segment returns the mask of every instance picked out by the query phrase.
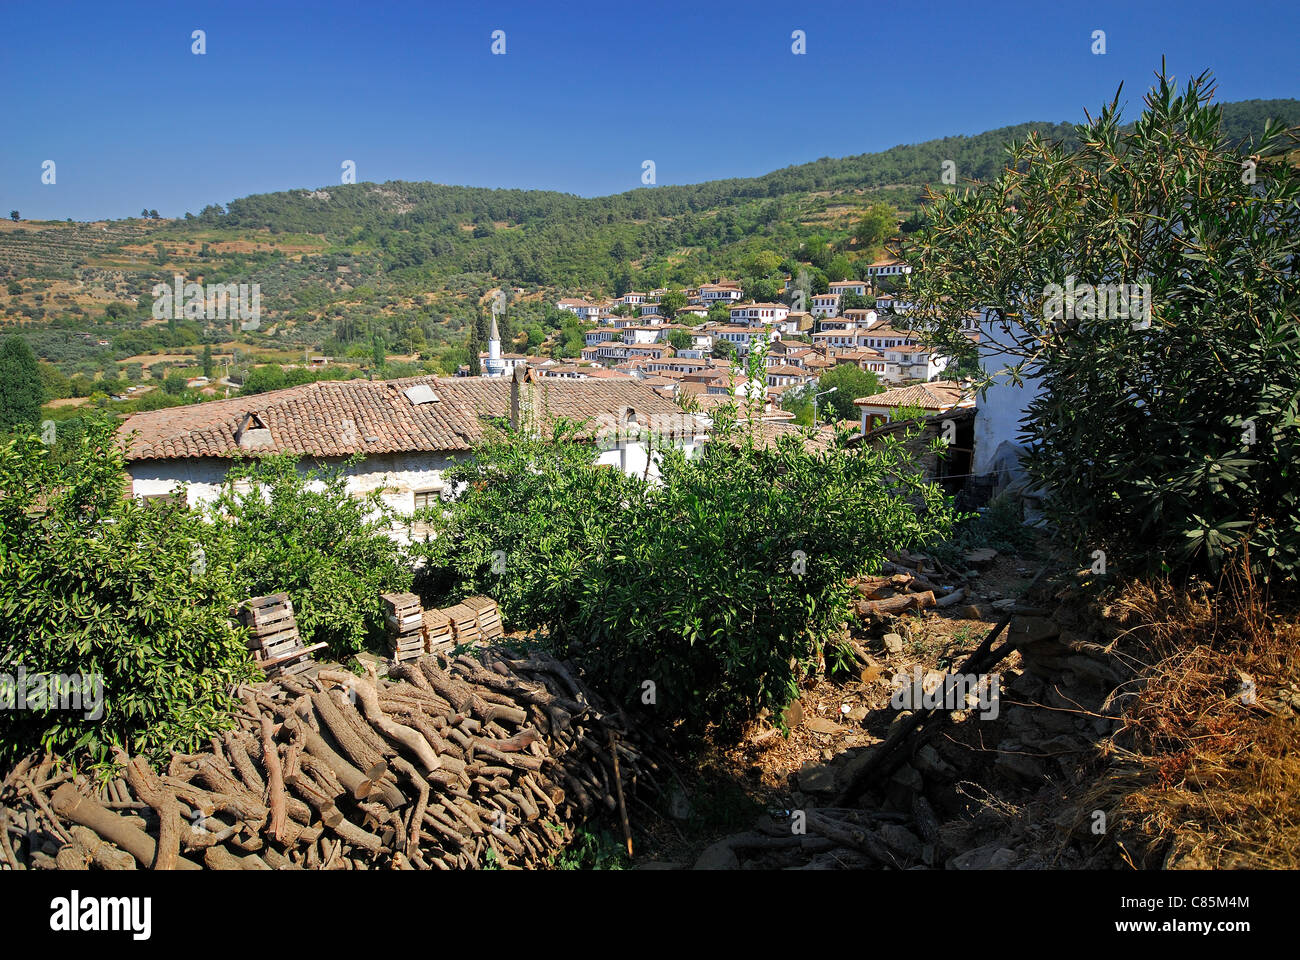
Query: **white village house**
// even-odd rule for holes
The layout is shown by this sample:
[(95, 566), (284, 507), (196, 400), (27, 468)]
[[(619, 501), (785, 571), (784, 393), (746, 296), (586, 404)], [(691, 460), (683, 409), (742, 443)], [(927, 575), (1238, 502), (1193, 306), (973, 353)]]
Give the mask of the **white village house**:
[[(184, 485), (189, 506), (215, 500), (235, 458), (287, 452), (321, 464), (340, 465), (357, 453), (365, 459), (344, 467), (349, 493), (359, 497), (378, 490), (386, 503), (404, 515), (452, 493), (442, 474), (456, 458), (463, 458), (490, 430), (489, 418), (509, 418), (516, 423), (544, 425), (561, 417), (586, 422), (582, 435), (601, 445), (600, 461), (639, 475), (647, 471), (648, 443), (628, 433), (653, 432), (661, 443), (667, 434), (690, 454), (704, 439), (700, 423), (643, 384), (631, 379), (607, 380), (527, 379), (521, 378), (439, 378), (430, 376), (387, 381), (323, 381), (261, 394), (134, 414), (118, 430), (126, 451), (131, 496), (142, 498), (170, 496)], [(657, 476), (655, 464), (649, 464), (648, 476)]]

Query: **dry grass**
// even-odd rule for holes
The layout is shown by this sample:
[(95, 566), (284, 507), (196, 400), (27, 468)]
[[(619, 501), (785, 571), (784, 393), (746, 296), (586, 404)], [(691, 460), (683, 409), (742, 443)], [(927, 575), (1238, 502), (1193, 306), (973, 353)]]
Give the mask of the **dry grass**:
[(1300, 648), (1300, 615), (1280, 613), (1243, 566), (1227, 573), (1217, 588), (1202, 584), (1191, 587), (1144, 583), (1129, 585), (1109, 612), (1131, 632), (1119, 644), (1146, 663), (1142, 687), (1131, 694), (1105, 775), (1092, 789), (1093, 800), (1117, 814), (1130, 863), (1136, 867), (1286, 869), (1300, 867), (1300, 692), (1297, 653)]

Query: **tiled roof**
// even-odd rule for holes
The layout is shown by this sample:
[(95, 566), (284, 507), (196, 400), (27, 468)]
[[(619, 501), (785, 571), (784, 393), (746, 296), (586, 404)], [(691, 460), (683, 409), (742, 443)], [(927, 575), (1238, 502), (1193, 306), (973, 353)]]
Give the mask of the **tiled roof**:
[(974, 398), (955, 381), (936, 381), (927, 383), (887, 390), (881, 393), (856, 399), (854, 403), (859, 406), (908, 407), (917, 407), (928, 410), (947, 410), (959, 406), (974, 406)]
[(838, 360), (880, 360), (883, 356), (879, 351), (869, 348), (861, 348), (859, 349), (846, 351), (839, 356)]
[(803, 427), (788, 421), (765, 420), (751, 421), (740, 423), (741, 430), (747, 429), (753, 432), (758, 446), (763, 449), (774, 446), (778, 438), (788, 436), (800, 439), (805, 449), (811, 452), (825, 451), (833, 447), (834, 431), (822, 426), (812, 433), (811, 428)]
[[(511, 382), (505, 378), (441, 378), (426, 376), (386, 381), (324, 381), (261, 394), (138, 413), (129, 418), (118, 431), (130, 460), (224, 457), (278, 452), (317, 456), (410, 452), (467, 451), (484, 436), (484, 418), (509, 416)], [(640, 414), (680, 414), (680, 409), (634, 380), (570, 380), (547, 378), (525, 385), (545, 417), (587, 420), (630, 407)], [(268, 432), (256, 431), (265, 440), (259, 444), (241, 448), (235, 434), (251, 413)], [(428, 385), (439, 399), (416, 404), (403, 392), (416, 385)]]

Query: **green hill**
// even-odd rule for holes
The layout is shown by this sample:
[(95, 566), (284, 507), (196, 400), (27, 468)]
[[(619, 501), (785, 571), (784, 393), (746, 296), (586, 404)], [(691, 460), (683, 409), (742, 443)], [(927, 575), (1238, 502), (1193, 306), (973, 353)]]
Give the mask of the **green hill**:
[[(550, 306), (556, 297), (692, 284), (720, 276), (746, 279), (761, 295), (776, 296), (782, 276), (807, 268), (818, 283), (855, 275), (877, 250), (858, 243), (854, 234), (866, 208), (883, 201), (898, 210), (907, 231), (926, 188), (953, 189), (941, 183), (945, 161), (953, 161), (959, 181), (986, 179), (998, 171), (1005, 143), (1033, 132), (1070, 143), (1071, 124), (1026, 123), (965, 137), (950, 137), (847, 158), (825, 158), (751, 178), (639, 189), (597, 199), (537, 190), (503, 190), (409, 182), (366, 183), (247, 196), (176, 221), (127, 220), (102, 224), (6, 223), (0, 228), (0, 325), (16, 324), (38, 353), (68, 375), (116, 375), (122, 362), (160, 354), (189, 374), (204, 342), (228, 360), (282, 359), (321, 349), (364, 365), (377, 353), (431, 358), (444, 371), (463, 361), (468, 332), (485, 329), (483, 297), (504, 286), (511, 300), (504, 326), (519, 350), (549, 347), (564, 318)], [(196, 281), (258, 283), (262, 293), (263, 320), (260, 329), (150, 319), (151, 287), (178, 273)], [(1298, 100), (1254, 100), (1223, 104), (1223, 134), (1235, 140), (1256, 136), (1268, 116), (1300, 127)]]

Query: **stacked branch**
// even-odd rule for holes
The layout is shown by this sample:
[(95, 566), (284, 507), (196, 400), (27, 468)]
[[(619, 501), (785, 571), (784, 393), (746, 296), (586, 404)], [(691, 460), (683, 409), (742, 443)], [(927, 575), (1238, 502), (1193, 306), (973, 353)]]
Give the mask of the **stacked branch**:
[(889, 562), (884, 564), (883, 575), (861, 578), (852, 584), (862, 599), (855, 604), (855, 613), (860, 618), (881, 618), (911, 610), (919, 610), (934, 607), (942, 608), (954, 605), (967, 595), (964, 587), (949, 587), (935, 582), (936, 571), (926, 568), (923, 563), (915, 563), (916, 569), (911, 569), (899, 563)]
[(234, 727), (199, 754), (172, 754), (165, 770), (156, 772), (141, 759), (120, 755), (121, 776), (103, 783), (61, 768), (49, 757), (29, 756), (0, 781), (0, 869), (452, 869), (543, 866), (570, 840), (577, 825), (598, 813), (626, 812), (622, 798), (647, 785), (657, 789), (655, 761), (629, 740), (623, 719), (604, 710), (562, 662), (542, 653), (498, 647), (480, 651), (481, 659), (425, 657), (398, 665), (387, 679), (322, 668), (316, 678), (285, 677), (239, 690), (242, 706)]

